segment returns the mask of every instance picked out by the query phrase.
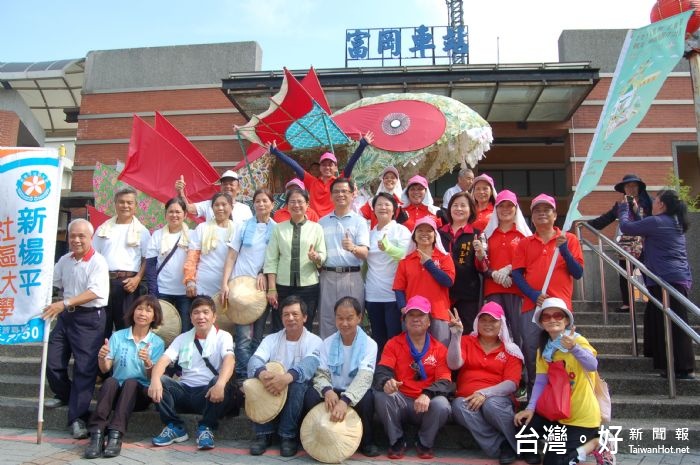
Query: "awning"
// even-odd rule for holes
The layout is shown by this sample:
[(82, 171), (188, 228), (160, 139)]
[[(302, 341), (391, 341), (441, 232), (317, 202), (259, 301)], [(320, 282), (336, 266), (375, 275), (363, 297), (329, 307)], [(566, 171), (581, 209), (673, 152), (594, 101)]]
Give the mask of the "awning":
[(47, 137), (56, 137), (75, 136), (77, 131), (77, 118), (81, 101), (81, 92), (84, 76), (85, 58), (75, 59), (29, 63), (0, 63), (0, 83), (6, 89), (12, 89), (18, 92), (44, 129)]
[[(429, 66), (366, 68), (341, 68), (316, 70), (332, 110), (335, 111), (362, 98), (397, 92), (427, 92), (451, 97), (469, 106), (490, 122), (560, 122), (568, 120), (599, 80), (598, 70), (590, 67), (588, 62), (569, 63)], [(269, 105), (269, 98), (279, 90), (283, 74), (281, 70), (272, 72), (233, 73), (222, 81), (222, 90), (246, 119), (267, 109)], [(291, 71), (298, 78), (303, 77), (308, 70)]]

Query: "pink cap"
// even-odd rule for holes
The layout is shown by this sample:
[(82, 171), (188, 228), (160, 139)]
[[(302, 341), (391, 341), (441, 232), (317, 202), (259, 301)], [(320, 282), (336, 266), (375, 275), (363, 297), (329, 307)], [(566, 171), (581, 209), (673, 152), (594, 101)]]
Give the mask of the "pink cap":
[(532, 200), (531, 205), (531, 209), (532, 209), (537, 205), (544, 203), (549, 205), (553, 208), (556, 209), (556, 203), (554, 198), (544, 193), (537, 196)]
[(419, 295), (415, 295), (408, 300), (404, 308), (403, 315), (407, 314), (410, 310), (418, 310), (426, 314), (431, 314), (431, 305), (430, 301), (426, 298)]
[(508, 201), (509, 201), (516, 205), (517, 205), (517, 198), (516, 194), (509, 190), (503, 190), (496, 195), (495, 205), (498, 206), (501, 202)]
[(303, 190), (306, 190), (305, 185), (301, 180), (297, 178), (292, 179), (286, 183), (285, 188), (286, 189), (288, 189), (295, 186)]
[(436, 232), (437, 230), (437, 225), (435, 219), (431, 216), (424, 216), (416, 221), (414, 227), (413, 232), (415, 232), (420, 225), (427, 224), (431, 226)]
[(426, 189), (428, 189), (428, 181), (423, 176), (419, 175), (415, 175), (409, 179), (407, 184), (407, 188), (409, 188), (414, 184), (418, 184), (425, 188)]
[(319, 163), (321, 163), (326, 160), (329, 160), (337, 164), (337, 159), (334, 154), (330, 152), (325, 152), (320, 158)]
[(498, 320), (502, 319), (504, 316), (504, 311), (501, 305), (495, 302), (489, 302), (484, 304), (481, 309), (477, 315), (477, 319), (483, 314), (487, 314)]
[(480, 176), (475, 177), (473, 181), (472, 186), (475, 186), (478, 182), (482, 181), (486, 182), (491, 186), (492, 190), (495, 190), (495, 187), (493, 179), (489, 175), (485, 174), (478, 175)]

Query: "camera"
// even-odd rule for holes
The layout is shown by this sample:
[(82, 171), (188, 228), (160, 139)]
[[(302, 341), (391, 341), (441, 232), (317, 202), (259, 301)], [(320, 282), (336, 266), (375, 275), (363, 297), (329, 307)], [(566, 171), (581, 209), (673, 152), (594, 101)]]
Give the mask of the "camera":
[(634, 197), (630, 195), (625, 195), (625, 198), (627, 202), (631, 204), (632, 203), (634, 202)]

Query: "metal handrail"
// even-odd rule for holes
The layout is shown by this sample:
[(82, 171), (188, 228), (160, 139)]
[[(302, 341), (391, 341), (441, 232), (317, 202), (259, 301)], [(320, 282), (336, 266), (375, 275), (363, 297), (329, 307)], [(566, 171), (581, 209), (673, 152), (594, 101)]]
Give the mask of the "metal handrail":
[[(607, 325), (608, 316), (607, 307), (607, 297), (604, 272), (604, 264), (606, 263), (612, 267), (618, 275), (622, 276), (627, 280), (630, 306), (630, 322), (632, 330), (632, 355), (637, 356), (637, 336), (633, 294), (635, 288), (664, 313), (664, 328), (667, 362), (667, 369), (670, 399), (676, 397), (675, 371), (673, 355), (672, 324), (676, 325), (686, 333), (696, 344), (700, 344), (700, 335), (686, 322), (679, 317), (669, 306), (670, 297), (675, 298), (681, 305), (700, 317), (700, 308), (670, 285), (650, 271), (645, 265), (619, 246), (619, 245), (585, 222), (576, 222), (575, 227), (579, 242), (586, 245), (598, 255), (604, 323)], [(644, 277), (652, 281), (662, 288), (662, 302), (655, 298), (644, 285), (636, 282), (632, 276), (633, 267), (638, 269)], [(625, 270), (612, 258), (606, 254), (603, 248), (604, 243), (627, 261)], [(597, 237), (597, 244), (583, 238), (581, 232), (583, 227)]]

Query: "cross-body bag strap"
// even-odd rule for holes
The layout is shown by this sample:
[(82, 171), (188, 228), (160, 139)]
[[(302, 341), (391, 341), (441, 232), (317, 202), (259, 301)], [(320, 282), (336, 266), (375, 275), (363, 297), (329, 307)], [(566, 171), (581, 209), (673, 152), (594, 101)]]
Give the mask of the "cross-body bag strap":
[(219, 376), (219, 373), (210, 362), (208, 358), (203, 356), (203, 349), (201, 344), (199, 340), (195, 337), (194, 341), (195, 345), (206, 365), (215, 376)]
[[(178, 237), (178, 238), (175, 244), (169, 253), (159, 267), (157, 268), (156, 272), (157, 276), (163, 268), (171, 258), (177, 249), (178, 244), (182, 234)], [(201, 349), (200, 352), (201, 354)]]

